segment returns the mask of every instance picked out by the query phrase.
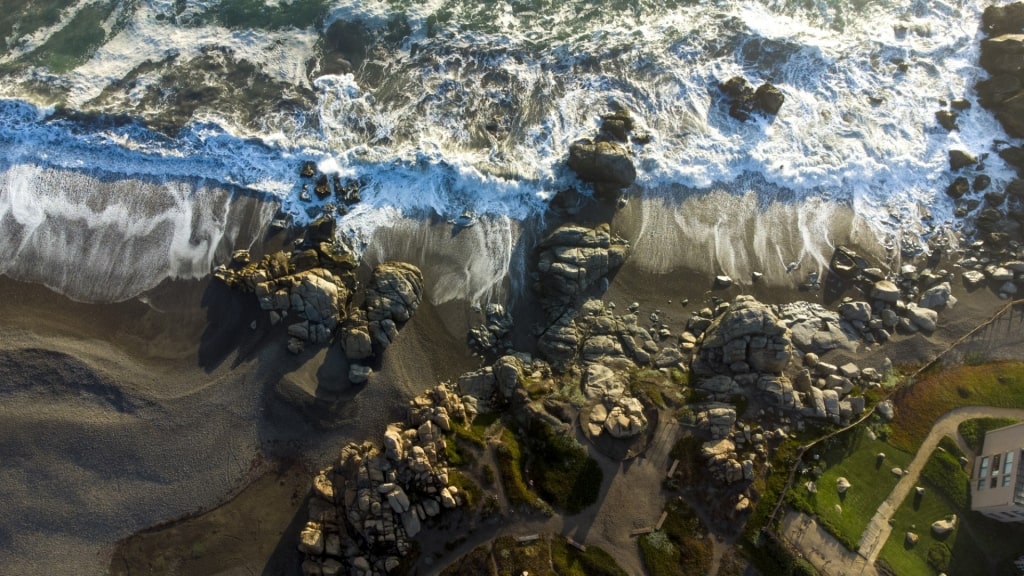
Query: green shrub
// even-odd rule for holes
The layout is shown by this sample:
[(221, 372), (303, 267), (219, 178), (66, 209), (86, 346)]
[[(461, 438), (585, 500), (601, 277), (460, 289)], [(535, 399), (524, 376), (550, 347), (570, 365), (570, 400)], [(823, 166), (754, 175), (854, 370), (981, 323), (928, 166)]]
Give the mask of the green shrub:
[(536, 490), (547, 501), (571, 514), (577, 513), (597, 501), (603, 479), (603, 473), (596, 461), (588, 456), (585, 450), (572, 438), (566, 435), (556, 433), (552, 427), (542, 422), (535, 422), (531, 427), (529, 433), (529, 441), (530, 457), (527, 462), (532, 470), (530, 476), (535, 479)]
[(526, 485), (523, 479), (521, 469), (522, 455), (520, 445), (514, 434), (507, 429), (502, 432), (501, 442), (495, 450), (500, 474), (507, 498), (512, 505), (527, 505), (532, 506), (535, 498)]
[(946, 544), (939, 542), (934, 542), (929, 546), (927, 554), (927, 563), (939, 572), (944, 572), (948, 569), (951, 558), (951, 552)]
[(922, 471), (922, 476), (946, 496), (952, 504), (961, 509), (967, 509), (969, 505), (969, 476), (960, 464), (957, 458), (949, 453), (936, 450), (929, 458)]
[(1017, 420), (1006, 418), (979, 418), (963, 421), (958, 427), (958, 432), (963, 438), (965, 442), (971, 450), (978, 454), (982, 451), (985, 436), (988, 431), (993, 430), (1014, 424)]

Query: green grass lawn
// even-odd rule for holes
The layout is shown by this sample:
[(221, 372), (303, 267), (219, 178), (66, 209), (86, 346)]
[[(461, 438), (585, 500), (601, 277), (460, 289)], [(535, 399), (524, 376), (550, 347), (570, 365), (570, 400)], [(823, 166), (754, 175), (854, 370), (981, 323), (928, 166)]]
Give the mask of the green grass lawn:
[[(940, 568), (950, 574), (970, 576), (996, 574), (1014, 574), (1011, 567), (1013, 559), (1024, 552), (1024, 526), (997, 522), (969, 511), (968, 494), (970, 480), (968, 473), (959, 466), (954, 453), (936, 450), (929, 459), (919, 484), (927, 490), (924, 496), (919, 498), (912, 492), (898, 508), (892, 520), (893, 530), (880, 555), (880, 559), (898, 576), (932, 576), (939, 573)], [(935, 537), (930, 530), (931, 523), (955, 513), (959, 519), (958, 529), (944, 539)], [(929, 565), (929, 550), (935, 557), (941, 544), (951, 552), (948, 567)], [(909, 530), (919, 534), (919, 542), (911, 548), (905, 544), (905, 535)]]
[[(817, 516), (821, 524), (850, 549), (856, 549), (863, 531), (878, 508), (899, 480), (890, 470), (894, 467), (905, 468), (913, 458), (912, 454), (902, 451), (879, 439), (871, 440), (864, 425), (833, 439), (829, 445), (816, 451), (820, 456), (819, 461), (807, 460), (808, 465), (821, 468), (821, 474), (816, 481), (817, 493), (812, 495), (804, 486), (807, 480), (813, 478), (814, 472), (803, 474), (790, 493), (790, 499), (796, 507)], [(844, 476), (852, 486), (844, 495), (840, 495), (836, 488), (837, 479)], [(879, 466), (875, 456), (881, 452), (887, 455)]]
[(1024, 408), (1024, 362), (999, 362), (979, 365), (965, 365), (946, 369), (930, 371), (919, 381), (902, 389), (894, 398), (898, 417), (893, 421), (890, 442), (907, 451), (913, 451), (927, 435), (936, 420), (948, 411), (961, 406), (989, 406), (1013, 408)]

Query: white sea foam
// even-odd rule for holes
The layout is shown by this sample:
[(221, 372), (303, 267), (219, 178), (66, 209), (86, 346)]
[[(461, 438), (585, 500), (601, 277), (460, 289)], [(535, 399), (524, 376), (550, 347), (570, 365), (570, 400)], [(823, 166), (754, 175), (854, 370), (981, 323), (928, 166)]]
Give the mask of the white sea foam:
[[(880, 238), (907, 230), (929, 234), (922, 209), (938, 224), (952, 220), (953, 203), (943, 192), (949, 182), (946, 151), (956, 147), (983, 154), (1003, 133), (991, 114), (977, 106), (960, 114), (960, 130), (947, 133), (934, 122), (939, 100), (968, 95), (982, 73), (977, 66), (981, 1), (961, 0), (949, 3), (895, 2), (854, 6), (834, 3), (812, 11), (776, 2), (724, 2), (668, 10), (646, 3), (632, 12), (595, 11), (587, 2), (565, 2), (544, 14), (501, 11), (485, 16), (475, 3), (458, 4), (451, 20), (430, 22), (442, 2), (421, 3), (405, 12), (410, 34), (396, 51), (370, 55), (381, 74), (322, 76), (309, 84), (317, 99), (314, 123), (280, 123), (258, 127), (237, 125), (230, 111), (208, 112), (173, 140), (137, 127), (83, 127), (55, 120), (32, 106), (0, 101), (0, 137), (7, 166), (35, 165), (52, 169), (95, 169), (112, 176), (195, 179), (247, 188), (278, 198), (299, 223), (308, 219), (307, 206), (298, 199), (297, 163), (311, 157), (322, 170), (361, 182), (363, 200), (340, 223), (362, 245), (372, 244), (380, 228), (422, 217), (454, 218), (467, 208), (487, 218), (467, 236), (517, 229), (496, 223), (523, 221), (539, 213), (553, 192), (579, 183), (563, 165), (570, 142), (593, 133), (612, 101), (631, 110), (651, 143), (632, 146), (638, 168), (638, 192), (657, 202), (733, 194), (733, 207), (751, 212), (728, 222), (712, 222), (671, 209), (646, 211), (637, 246), (652, 267), (672, 265), (672, 258), (645, 239), (672, 234), (697, 245), (716, 238), (707, 267), (739, 274), (742, 268), (802, 257), (822, 267), (829, 244), (828, 217), (849, 209)], [(155, 17), (171, 5), (152, 0), (143, 3), (126, 28), (66, 78), (73, 85), (71, 103), (84, 103), (137, 64), (176, 53), (185, 61), (206, 46), (224, 46), (284, 83), (306, 85), (304, 62), (316, 52), (314, 31), (228, 31), (214, 27), (177, 27)], [(740, 123), (728, 116), (716, 84), (735, 74), (777, 84), (787, 97), (779, 117)], [(378, 31), (392, 18), (390, 2), (335, 2), (327, 21), (357, 20)], [(500, 264), (474, 268), (478, 274), (496, 274), (510, 266), (506, 248), (515, 238), (479, 249)], [(442, 301), (459, 285), (476, 298), (493, 291), (494, 282), (451, 281), (440, 288)], [(997, 189), (1014, 176), (994, 153), (984, 163)], [(23, 226), (40, 217), (8, 190), (11, 216)], [(729, 235), (744, 234), (725, 225), (748, 221), (754, 235), (736, 244)], [(481, 128), (492, 120), (498, 131)]]

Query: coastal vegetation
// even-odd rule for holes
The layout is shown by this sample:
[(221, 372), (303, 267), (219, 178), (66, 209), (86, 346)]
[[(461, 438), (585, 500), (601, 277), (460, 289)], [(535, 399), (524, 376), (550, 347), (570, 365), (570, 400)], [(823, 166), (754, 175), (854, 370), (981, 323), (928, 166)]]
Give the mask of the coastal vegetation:
[(627, 572), (623, 570), (610, 554), (597, 546), (575, 547), (564, 538), (556, 535), (534, 535), (519, 538), (504, 536), (477, 547), (441, 572), (441, 576), (522, 574), (527, 571), (531, 576), (626, 576)]
[(953, 409), (964, 406), (987, 406), (1013, 408), (1024, 408), (1024, 362), (994, 362), (986, 364), (957, 366), (928, 372), (919, 380), (908, 385), (897, 393), (894, 398), (898, 416), (892, 423), (890, 441), (894, 446), (907, 451), (914, 451), (942, 415)]
[(668, 501), (665, 507), (666, 516), (662, 528), (641, 536), (639, 540), (640, 553), (645, 566), (651, 576), (668, 576), (680, 574), (706, 574), (711, 566), (713, 549), (707, 529), (693, 510), (680, 496)]

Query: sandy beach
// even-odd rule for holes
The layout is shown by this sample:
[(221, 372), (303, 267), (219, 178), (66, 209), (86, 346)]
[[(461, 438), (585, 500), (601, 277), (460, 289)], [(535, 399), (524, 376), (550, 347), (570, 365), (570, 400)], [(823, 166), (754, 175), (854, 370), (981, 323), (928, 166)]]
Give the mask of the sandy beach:
[[(25, 575), (61, 572), (100, 573), (192, 573), (165, 551), (162, 567), (142, 563), (156, 536), (174, 532), (174, 551), (201, 544), (210, 573), (243, 573), (231, 559), (243, 555), (247, 567), (299, 568), (293, 544), (310, 471), (329, 464), (346, 441), (379, 440), (385, 423), (403, 418), (405, 402), (428, 387), (481, 365), (466, 345), (466, 331), (483, 318), (472, 306), (512, 298), (518, 326), (517, 339), (529, 345), (533, 302), (529, 289), (530, 237), (517, 236), (509, 223), (475, 226), (453, 235), (451, 224), (406, 219), (375, 237), (365, 255), (364, 268), (384, 260), (405, 260), (422, 267), (426, 280), (425, 304), (402, 330), (364, 386), (346, 383), (347, 364), (338, 344), (310, 348), (297, 357), (284, 350), (284, 326), (271, 327), (251, 295), (233, 292), (215, 280), (165, 282), (138, 298), (115, 304), (77, 303), (38, 285), (0, 278), (0, 373), (3, 377), (0, 442), (5, 464), (0, 473), (0, 506), (9, 511), (0, 530), (0, 564)], [(835, 244), (851, 244), (869, 258), (879, 250), (877, 244), (856, 245), (869, 236), (847, 216), (825, 234), (801, 233), (805, 207), (769, 207), (771, 229), (792, 230), (767, 244), (757, 206), (733, 196), (728, 219), (716, 218), (722, 200), (704, 196), (666, 208), (662, 200), (632, 201), (614, 215), (612, 231), (631, 241), (635, 253), (613, 277), (603, 299), (623, 307), (638, 301), (642, 313), (657, 311), (674, 334), (683, 330), (691, 312), (741, 293), (772, 304), (802, 299), (835, 302), (843, 295), (799, 290), (808, 272), (821, 270)], [(879, 365), (886, 356), (903, 363), (920, 362), (991, 314), (1000, 301), (986, 289), (968, 295), (957, 283), (958, 307), (942, 314), (936, 334), (900, 337), (885, 346), (859, 350), (856, 360)], [(270, 527), (237, 546), (205, 545), (209, 522), (220, 522), (225, 533), (246, 529), (257, 512)], [(736, 283), (727, 289), (714, 289), (715, 274), (734, 274)], [(719, 234), (709, 236), (692, 223), (714, 218)], [(787, 273), (781, 262), (803, 261), (804, 269)], [(581, 220), (600, 219), (607, 209), (580, 215)], [(281, 246), (287, 239), (274, 237), (265, 248)], [(761, 281), (750, 280), (752, 271), (764, 271)], [(287, 485), (297, 497), (279, 497)], [(275, 475), (285, 478), (283, 486), (267, 480)], [(495, 239), (496, 227), (508, 233)]]

